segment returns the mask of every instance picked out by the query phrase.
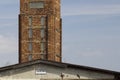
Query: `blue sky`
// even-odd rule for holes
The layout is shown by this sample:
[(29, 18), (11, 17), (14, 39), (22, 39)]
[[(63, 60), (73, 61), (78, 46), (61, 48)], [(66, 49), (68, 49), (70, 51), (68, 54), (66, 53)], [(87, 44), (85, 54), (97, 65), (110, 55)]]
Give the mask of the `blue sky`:
[[(82, 65), (107, 69), (118, 71), (120, 71), (120, 63), (119, 65), (120, 57), (120, 8), (120, 0), (62, 0), (61, 5), (61, 10), (63, 22), (63, 62), (65, 62)], [(0, 2), (0, 25), (1, 23), (0, 30), (0, 66), (3, 66), (7, 65), (17, 63), (18, 57), (18, 24), (19, 4), (19, 0), (4, 0)]]

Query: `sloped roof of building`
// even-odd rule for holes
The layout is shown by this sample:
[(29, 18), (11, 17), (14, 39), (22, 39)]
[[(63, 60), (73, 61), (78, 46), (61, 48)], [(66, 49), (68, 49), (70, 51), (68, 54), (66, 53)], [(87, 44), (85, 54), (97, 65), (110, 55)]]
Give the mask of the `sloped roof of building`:
[(98, 72), (103, 73), (115, 75), (120, 75), (120, 72), (108, 70), (96, 68), (85, 66), (72, 64), (59, 62), (50, 61), (44, 60), (36, 60), (32, 61), (19, 64), (9, 65), (11, 66), (2, 67), (0, 68), (0, 72), (2, 72), (8, 70), (16, 69), (29, 66), (36, 64), (44, 64), (58, 67), (63, 68), (73, 68), (85, 70)]

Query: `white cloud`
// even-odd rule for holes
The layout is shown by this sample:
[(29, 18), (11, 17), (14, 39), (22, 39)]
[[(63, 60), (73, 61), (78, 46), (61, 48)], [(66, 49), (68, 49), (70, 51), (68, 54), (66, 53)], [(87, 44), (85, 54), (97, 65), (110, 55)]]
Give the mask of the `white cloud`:
[(120, 14), (120, 5), (69, 5), (71, 6), (66, 6), (63, 8), (62, 15), (64, 16), (77, 15), (103, 15), (116, 14)]
[(1, 54), (6, 53), (17, 53), (17, 39), (15, 39), (15, 38), (10, 36), (0, 35), (0, 53), (3, 53)]

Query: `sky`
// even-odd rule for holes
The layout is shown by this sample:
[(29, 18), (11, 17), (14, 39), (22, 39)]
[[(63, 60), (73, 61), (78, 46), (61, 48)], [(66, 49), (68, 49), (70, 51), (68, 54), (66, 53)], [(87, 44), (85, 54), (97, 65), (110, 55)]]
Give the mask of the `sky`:
[[(75, 64), (82, 65), (99, 68), (111, 70), (118, 71), (120, 72), (120, 62), (119, 64), (120, 58), (120, 0), (62, 0), (61, 3), (61, 7), (62, 27), (62, 50), (63, 62), (65, 62)], [(0, 1), (0, 51), (0, 65), (1, 67), (9, 65), (18, 63), (18, 24), (19, 4), (19, 0), (4, 0)]]

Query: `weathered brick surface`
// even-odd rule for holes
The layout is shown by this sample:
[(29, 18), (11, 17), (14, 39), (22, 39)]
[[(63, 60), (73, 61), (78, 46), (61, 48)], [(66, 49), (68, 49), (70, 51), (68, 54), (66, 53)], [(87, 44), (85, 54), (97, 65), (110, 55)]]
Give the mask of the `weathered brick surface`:
[[(60, 0), (20, 0), (20, 8), (19, 25), (19, 61), (20, 63), (29, 61), (28, 60), (29, 54), (32, 54), (32, 60), (41, 59), (42, 59), (42, 55), (46, 56), (44, 58), (45, 60), (49, 60), (61, 62), (61, 45), (62, 41), (61, 38), (61, 34), (62, 32), (61, 27), (60, 4)], [(40, 20), (43, 15), (46, 18), (45, 23), (44, 30), (45, 28), (45, 34), (44, 38), (41, 38), (41, 22)], [(42, 1), (44, 2), (44, 8), (30, 8), (30, 3), (33, 2), (39, 2)], [(29, 20), (30, 16), (32, 19), (32, 38), (29, 38), (29, 28), (30, 30)], [(44, 46), (45, 48), (43, 52), (41, 49), (41, 43), (43, 43), (44, 41), (45, 46)], [(32, 43), (32, 51), (29, 51), (29, 43)]]

